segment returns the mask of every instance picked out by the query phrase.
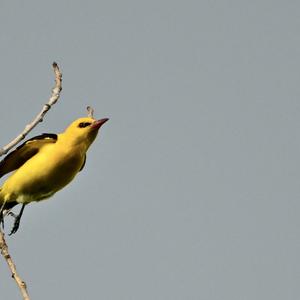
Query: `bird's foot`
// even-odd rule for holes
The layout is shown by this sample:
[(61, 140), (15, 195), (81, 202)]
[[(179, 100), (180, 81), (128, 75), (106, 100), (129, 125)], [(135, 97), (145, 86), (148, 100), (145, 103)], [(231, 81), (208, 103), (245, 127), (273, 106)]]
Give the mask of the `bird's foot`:
[(15, 213), (10, 213), (10, 215), (14, 217), (15, 221), (14, 219), (14, 223), (10, 233), (8, 234), (10, 235), (15, 234), (19, 228), (20, 224), (20, 219), (22, 218), (18, 215), (13, 214)]
[(4, 220), (3, 211), (1, 211), (0, 214), (0, 228), (1, 226), (3, 231), (4, 229)]
[(9, 235), (15, 234), (19, 228), (20, 224), (20, 221), (26, 204), (23, 203), (20, 211), (18, 215), (14, 214), (13, 212), (9, 212), (10, 217), (11, 216), (15, 219), (14, 222), (11, 232), (10, 231)]
[(5, 202), (4, 202), (1, 207), (0, 210), (0, 225), (4, 231), (4, 210)]
[(14, 213), (15, 212), (10, 211), (6, 214), (10, 216), (11, 216), (16, 219), (16, 218), (19, 216)]

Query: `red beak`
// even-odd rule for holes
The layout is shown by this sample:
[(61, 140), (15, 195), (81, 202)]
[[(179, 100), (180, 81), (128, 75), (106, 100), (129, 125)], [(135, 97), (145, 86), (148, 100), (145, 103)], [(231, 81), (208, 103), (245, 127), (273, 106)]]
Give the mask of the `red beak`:
[(96, 129), (98, 129), (105, 123), (110, 119), (108, 118), (104, 118), (99, 120), (94, 121), (91, 125), (91, 128)]

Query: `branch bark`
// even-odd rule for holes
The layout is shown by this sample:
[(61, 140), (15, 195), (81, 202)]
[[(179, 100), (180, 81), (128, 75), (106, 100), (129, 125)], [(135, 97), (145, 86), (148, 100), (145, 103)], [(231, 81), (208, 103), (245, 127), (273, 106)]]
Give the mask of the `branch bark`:
[[(42, 109), (33, 120), (32, 122), (27, 125), (24, 129), (21, 134), (20, 134), (13, 140), (4, 147), (0, 149), (0, 156), (5, 154), (27, 136), (28, 133), (40, 122), (42, 122), (45, 115), (49, 110), (58, 100), (60, 96), (60, 93), (62, 89), (62, 75), (56, 62), (53, 63), (53, 68), (55, 76), (55, 85), (53, 89), (52, 88), (52, 93), (47, 103), (43, 107)], [(23, 300), (30, 300), (27, 290), (26, 284), (21, 278), (17, 272), (16, 267), (9, 252), (4, 233), (0, 228), (0, 250), (2, 255), (6, 261), (11, 272), (12, 276), (19, 288), (23, 298)]]
[(4, 234), (1, 230), (0, 237), (0, 244), (1, 254), (4, 258), (6, 261), (10, 270), (11, 270), (12, 277), (16, 282), (19, 288), (21, 293), (24, 300), (30, 300), (27, 290), (27, 288), (26, 284), (17, 273), (16, 267), (9, 253), (7, 244), (4, 237)]

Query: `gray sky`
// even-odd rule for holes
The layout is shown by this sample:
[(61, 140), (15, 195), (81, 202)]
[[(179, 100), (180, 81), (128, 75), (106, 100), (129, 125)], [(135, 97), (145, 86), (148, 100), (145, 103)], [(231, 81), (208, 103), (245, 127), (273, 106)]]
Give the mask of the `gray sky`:
[[(48, 201), (32, 204), (26, 208), (19, 232), (7, 240), (19, 271), (27, 282), (32, 299), (179, 300), (232, 300), (299, 299), (300, 250), (299, 233), (300, 163), (298, 130), (300, 123), (299, 47), (300, 5), (298, 1), (132, 1), (4, 1), (0, 3), (1, 87), (1, 144), (5, 144), (20, 131), (48, 99), (53, 83), (51, 64), (56, 59), (63, 72), (63, 90), (61, 99), (31, 136), (44, 132), (61, 132), (73, 119), (86, 114), (85, 106), (93, 105), (97, 117), (110, 117), (88, 154), (86, 167), (69, 186)], [(5, 262), (1, 258), (0, 269), (1, 299), (20, 299), (19, 292), (9, 274)]]

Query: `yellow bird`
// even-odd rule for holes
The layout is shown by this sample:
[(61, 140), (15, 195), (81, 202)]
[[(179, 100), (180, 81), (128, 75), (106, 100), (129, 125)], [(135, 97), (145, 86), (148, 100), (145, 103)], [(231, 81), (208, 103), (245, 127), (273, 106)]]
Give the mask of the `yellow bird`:
[[(101, 126), (110, 119), (106, 118), (96, 120), (91, 117), (76, 119), (64, 132), (57, 135), (44, 133), (44, 134), (29, 139), (5, 157), (0, 163), (0, 178), (10, 172), (14, 171), (5, 181), (0, 189), (0, 206), (1, 210), (0, 218), (3, 223), (3, 217), (9, 213), (16, 219), (10, 234), (14, 233), (18, 230), (22, 214), (26, 205), (31, 202), (35, 201), (39, 201), (50, 197), (71, 182), (78, 172), (82, 170), (84, 166), (86, 158), (86, 152), (95, 139)], [(17, 204), (22, 204), (20, 212), (17, 216), (9, 211)]]

